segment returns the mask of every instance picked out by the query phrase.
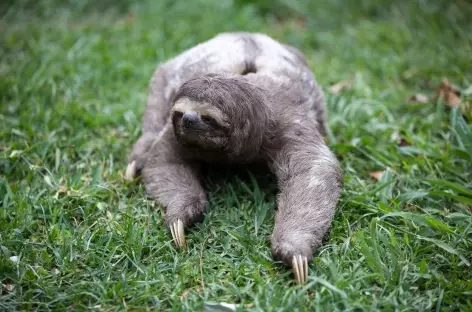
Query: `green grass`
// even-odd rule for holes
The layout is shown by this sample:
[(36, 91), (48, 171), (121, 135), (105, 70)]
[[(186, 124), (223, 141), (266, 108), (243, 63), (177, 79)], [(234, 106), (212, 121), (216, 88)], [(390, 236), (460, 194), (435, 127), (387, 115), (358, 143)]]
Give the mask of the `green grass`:
[[(207, 300), (248, 304), (256, 311), (285, 310), (347, 311), (470, 311), (472, 307), (472, 132), (471, 122), (433, 98), (437, 84), (445, 77), (461, 90), (464, 97), (472, 96), (472, 5), (466, 1), (361, 1), (279, 2), (272, 6), (269, 1), (119, 1), (42, 1), (4, 1), (0, 8), (0, 96), (1, 100), (0, 121), (0, 310), (122, 310), (126, 309), (201, 310)], [(223, 30), (261, 31), (302, 49), (326, 94), (330, 124), (329, 144), (341, 161), (346, 182), (328, 242), (317, 251), (307, 286), (294, 286), (289, 270), (271, 259), (269, 237), (273, 227), (275, 185), (246, 172), (206, 181), (212, 204), (205, 221), (188, 232), (189, 252), (181, 253), (173, 245), (158, 205), (146, 198), (142, 185), (126, 183), (123, 177), (127, 153), (139, 135), (149, 79), (157, 64)], [(330, 85), (347, 78), (353, 80), (353, 88), (335, 96), (327, 92)], [(431, 101), (425, 104), (406, 104), (406, 98), (415, 93), (429, 94)], [(386, 171), (379, 182), (369, 177), (370, 171)], [(402, 135), (410, 145), (399, 146), (393, 136)]]

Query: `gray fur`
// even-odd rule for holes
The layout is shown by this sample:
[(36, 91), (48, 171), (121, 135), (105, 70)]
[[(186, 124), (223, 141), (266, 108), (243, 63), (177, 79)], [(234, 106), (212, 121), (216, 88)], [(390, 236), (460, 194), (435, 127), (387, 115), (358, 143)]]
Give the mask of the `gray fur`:
[[(304, 255), (311, 261), (314, 250), (320, 245), (330, 226), (342, 186), (342, 176), (337, 159), (323, 141), (326, 116), (323, 94), (300, 51), (290, 46), (278, 43), (265, 35), (248, 33), (223, 33), (177, 56), (159, 67), (153, 75), (143, 122), (143, 135), (134, 145), (129, 161), (135, 161), (148, 194), (166, 207), (166, 221), (168, 225), (180, 218), (185, 226), (190, 226), (203, 218), (207, 199), (200, 181), (199, 164), (203, 162), (235, 163), (244, 164), (262, 160), (267, 162), (277, 178), (279, 189), (275, 226), (271, 241), (273, 257), (290, 266), (293, 255)], [(206, 103), (229, 121), (229, 128), (216, 131), (201, 132), (191, 144), (178, 116), (170, 115), (173, 105), (183, 98), (198, 103)]]

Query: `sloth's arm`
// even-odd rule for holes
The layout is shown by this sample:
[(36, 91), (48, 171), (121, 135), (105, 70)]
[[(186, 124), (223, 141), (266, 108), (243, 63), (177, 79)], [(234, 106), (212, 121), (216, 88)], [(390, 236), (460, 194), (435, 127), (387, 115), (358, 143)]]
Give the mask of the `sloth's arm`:
[(142, 171), (142, 179), (148, 195), (155, 200), (164, 206), (166, 211), (165, 216), (167, 225), (171, 228), (173, 236), (178, 246), (185, 247), (184, 227), (190, 226), (194, 223), (203, 219), (205, 207), (207, 199), (206, 194), (200, 182), (198, 165), (187, 161), (182, 158), (176, 139), (171, 128), (165, 128), (164, 133), (161, 139), (153, 145), (149, 151), (149, 158)]
[(330, 228), (342, 186), (342, 175), (336, 158), (323, 141), (321, 137), (311, 124), (306, 125), (295, 123), (285, 130), (278, 147), (269, 152), (269, 163), (276, 174), (280, 191), (277, 200), (278, 210), (276, 214), (274, 231), (272, 237), (272, 249), (274, 257), (289, 266), (294, 266), (297, 271), (305, 271), (300, 279), (306, 279), (307, 272), (307, 262), (311, 262), (313, 252), (321, 243)]

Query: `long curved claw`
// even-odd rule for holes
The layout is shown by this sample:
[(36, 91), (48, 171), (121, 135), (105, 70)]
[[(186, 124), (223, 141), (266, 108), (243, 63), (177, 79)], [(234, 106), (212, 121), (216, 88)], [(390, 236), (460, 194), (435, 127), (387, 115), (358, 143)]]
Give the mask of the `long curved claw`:
[(184, 227), (182, 222), (179, 218), (177, 221), (172, 223), (170, 226), (171, 233), (174, 241), (177, 246), (181, 249), (186, 250), (187, 248), (185, 236), (184, 231)]
[(298, 256), (294, 256), (292, 260), (292, 267), (294, 275), (295, 278), (298, 284), (305, 284), (308, 278), (308, 264), (307, 257), (299, 255)]
[(136, 162), (133, 160), (132, 162), (128, 164), (127, 169), (126, 167), (125, 178), (128, 180), (133, 180), (135, 178), (136, 174)]

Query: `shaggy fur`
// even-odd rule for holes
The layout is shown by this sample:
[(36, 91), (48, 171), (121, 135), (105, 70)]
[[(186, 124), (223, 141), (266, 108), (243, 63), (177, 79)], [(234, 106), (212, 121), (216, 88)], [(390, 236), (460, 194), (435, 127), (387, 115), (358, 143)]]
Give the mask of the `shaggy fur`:
[[(302, 255), (311, 261), (313, 253), (329, 230), (342, 185), (342, 177), (337, 159), (323, 141), (326, 116), (323, 95), (302, 54), (296, 48), (278, 43), (266, 35), (249, 33), (223, 33), (171, 59), (156, 70), (151, 81), (146, 111), (144, 116), (142, 137), (136, 142), (129, 157), (129, 162), (135, 161), (137, 174), (141, 174), (148, 194), (166, 207), (166, 223), (170, 224), (180, 218), (186, 228), (203, 218), (207, 199), (200, 180), (199, 164), (203, 162), (211, 163), (246, 164), (261, 160), (266, 162), (277, 177), (279, 192), (277, 199), (277, 210), (272, 240), (273, 257), (291, 267), (293, 256)], [(185, 122), (192, 123), (191, 128), (187, 127)]]

